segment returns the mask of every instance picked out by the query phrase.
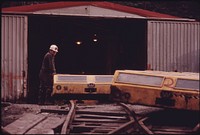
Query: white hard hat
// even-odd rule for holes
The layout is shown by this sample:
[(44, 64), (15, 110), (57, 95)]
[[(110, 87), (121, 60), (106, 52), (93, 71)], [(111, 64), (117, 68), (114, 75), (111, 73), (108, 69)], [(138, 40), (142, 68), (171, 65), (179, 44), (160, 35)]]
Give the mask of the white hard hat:
[(57, 52), (58, 52), (58, 47), (55, 45), (51, 45), (49, 49), (54, 51)]

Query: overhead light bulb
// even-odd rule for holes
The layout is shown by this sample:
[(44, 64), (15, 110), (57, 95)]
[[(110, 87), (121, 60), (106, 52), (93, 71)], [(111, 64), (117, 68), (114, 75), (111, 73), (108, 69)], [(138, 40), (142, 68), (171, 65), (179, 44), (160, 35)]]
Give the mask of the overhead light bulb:
[(80, 41), (77, 41), (76, 44), (79, 45), (83, 42)]
[(97, 37), (95, 33), (94, 36), (93, 41), (96, 42), (97, 42)]

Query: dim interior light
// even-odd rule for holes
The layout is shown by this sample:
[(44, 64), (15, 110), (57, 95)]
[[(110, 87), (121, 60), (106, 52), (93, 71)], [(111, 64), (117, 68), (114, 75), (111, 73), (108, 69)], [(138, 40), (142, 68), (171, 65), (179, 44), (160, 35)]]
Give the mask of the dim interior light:
[(77, 41), (76, 44), (79, 45), (83, 43), (81, 41)]
[(96, 34), (94, 34), (93, 41), (96, 42), (97, 42), (97, 38)]

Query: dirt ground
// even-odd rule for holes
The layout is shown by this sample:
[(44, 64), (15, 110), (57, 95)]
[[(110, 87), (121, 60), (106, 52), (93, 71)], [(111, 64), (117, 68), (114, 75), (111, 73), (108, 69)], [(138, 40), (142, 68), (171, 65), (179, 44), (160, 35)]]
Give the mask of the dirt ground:
[(47, 106), (43, 105), (43, 106), (35, 104), (14, 104), (6, 102), (1, 102), (1, 127), (4, 127), (9, 124), (13, 122), (19, 118), (24, 116), (25, 114), (29, 113), (36, 114), (40, 112), (40, 109), (49, 108), (55, 109), (59, 107), (55, 105), (49, 105)]
[[(1, 102), (1, 126), (4, 127), (18, 119), (28, 113), (36, 114), (40, 112), (40, 109), (57, 109), (60, 107), (57, 105), (46, 105), (28, 104), (17, 104), (6, 102)], [(161, 109), (147, 107), (139, 106), (130, 106), (135, 112), (139, 114), (146, 113), (153, 111), (159, 110)], [(89, 99), (86, 103), (89, 104), (93, 104), (93, 102), (90, 103)]]
[[(41, 109), (58, 109), (62, 106), (54, 105), (46, 105), (28, 104), (17, 104), (6, 102), (1, 102), (1, 127), (4, 127), (8, 125), (21, 117), (22, 117), (28, 113), (35, 114), (39, 113)], [(154, 107), (149, 107), (137, 105), (128, 105), (136, 114), (143, 115), (147, 114), (151, 112), (155, 112), (160, 110), (161, 111), (165, 109), (163, 109)], [(192, 115), (194, 120), (196, 124), (197, 122), (198, 124), (199, 115), (200, 114), (193, 113), (196, 115)], [(92, 104), (94, 103), (87, 102), (87, 104)], [(191, 115), (187, 115), (187, 116), (191, 116)], [(193, 120), (192, 122), (194, 123)], [(172, 114), (171, 112), (170, 114)]]

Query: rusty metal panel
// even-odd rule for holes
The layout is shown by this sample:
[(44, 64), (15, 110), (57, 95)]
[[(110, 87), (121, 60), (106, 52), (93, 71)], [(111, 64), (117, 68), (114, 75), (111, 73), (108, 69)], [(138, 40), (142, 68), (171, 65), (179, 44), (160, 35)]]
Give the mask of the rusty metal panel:
[(26, 97), (27, 93), (26, 85), (27, 79), (27, 48), (27, 17), (25, 16), (13, 15), (2, 15), (1, 18), (1, 71), (1, 100), (4, 101), (15, 101), (21, 97)]
[(200, 23), (198, 22), (192, 22), (170, 21), (148, 21), (148, 30), (147, 45), (148, 51), (147, 49), (148, 68), (153, 70), (170, 71), (174, 71), (176, 70), (180, 72), (199, 72), (199, 68), (200, 38)]

